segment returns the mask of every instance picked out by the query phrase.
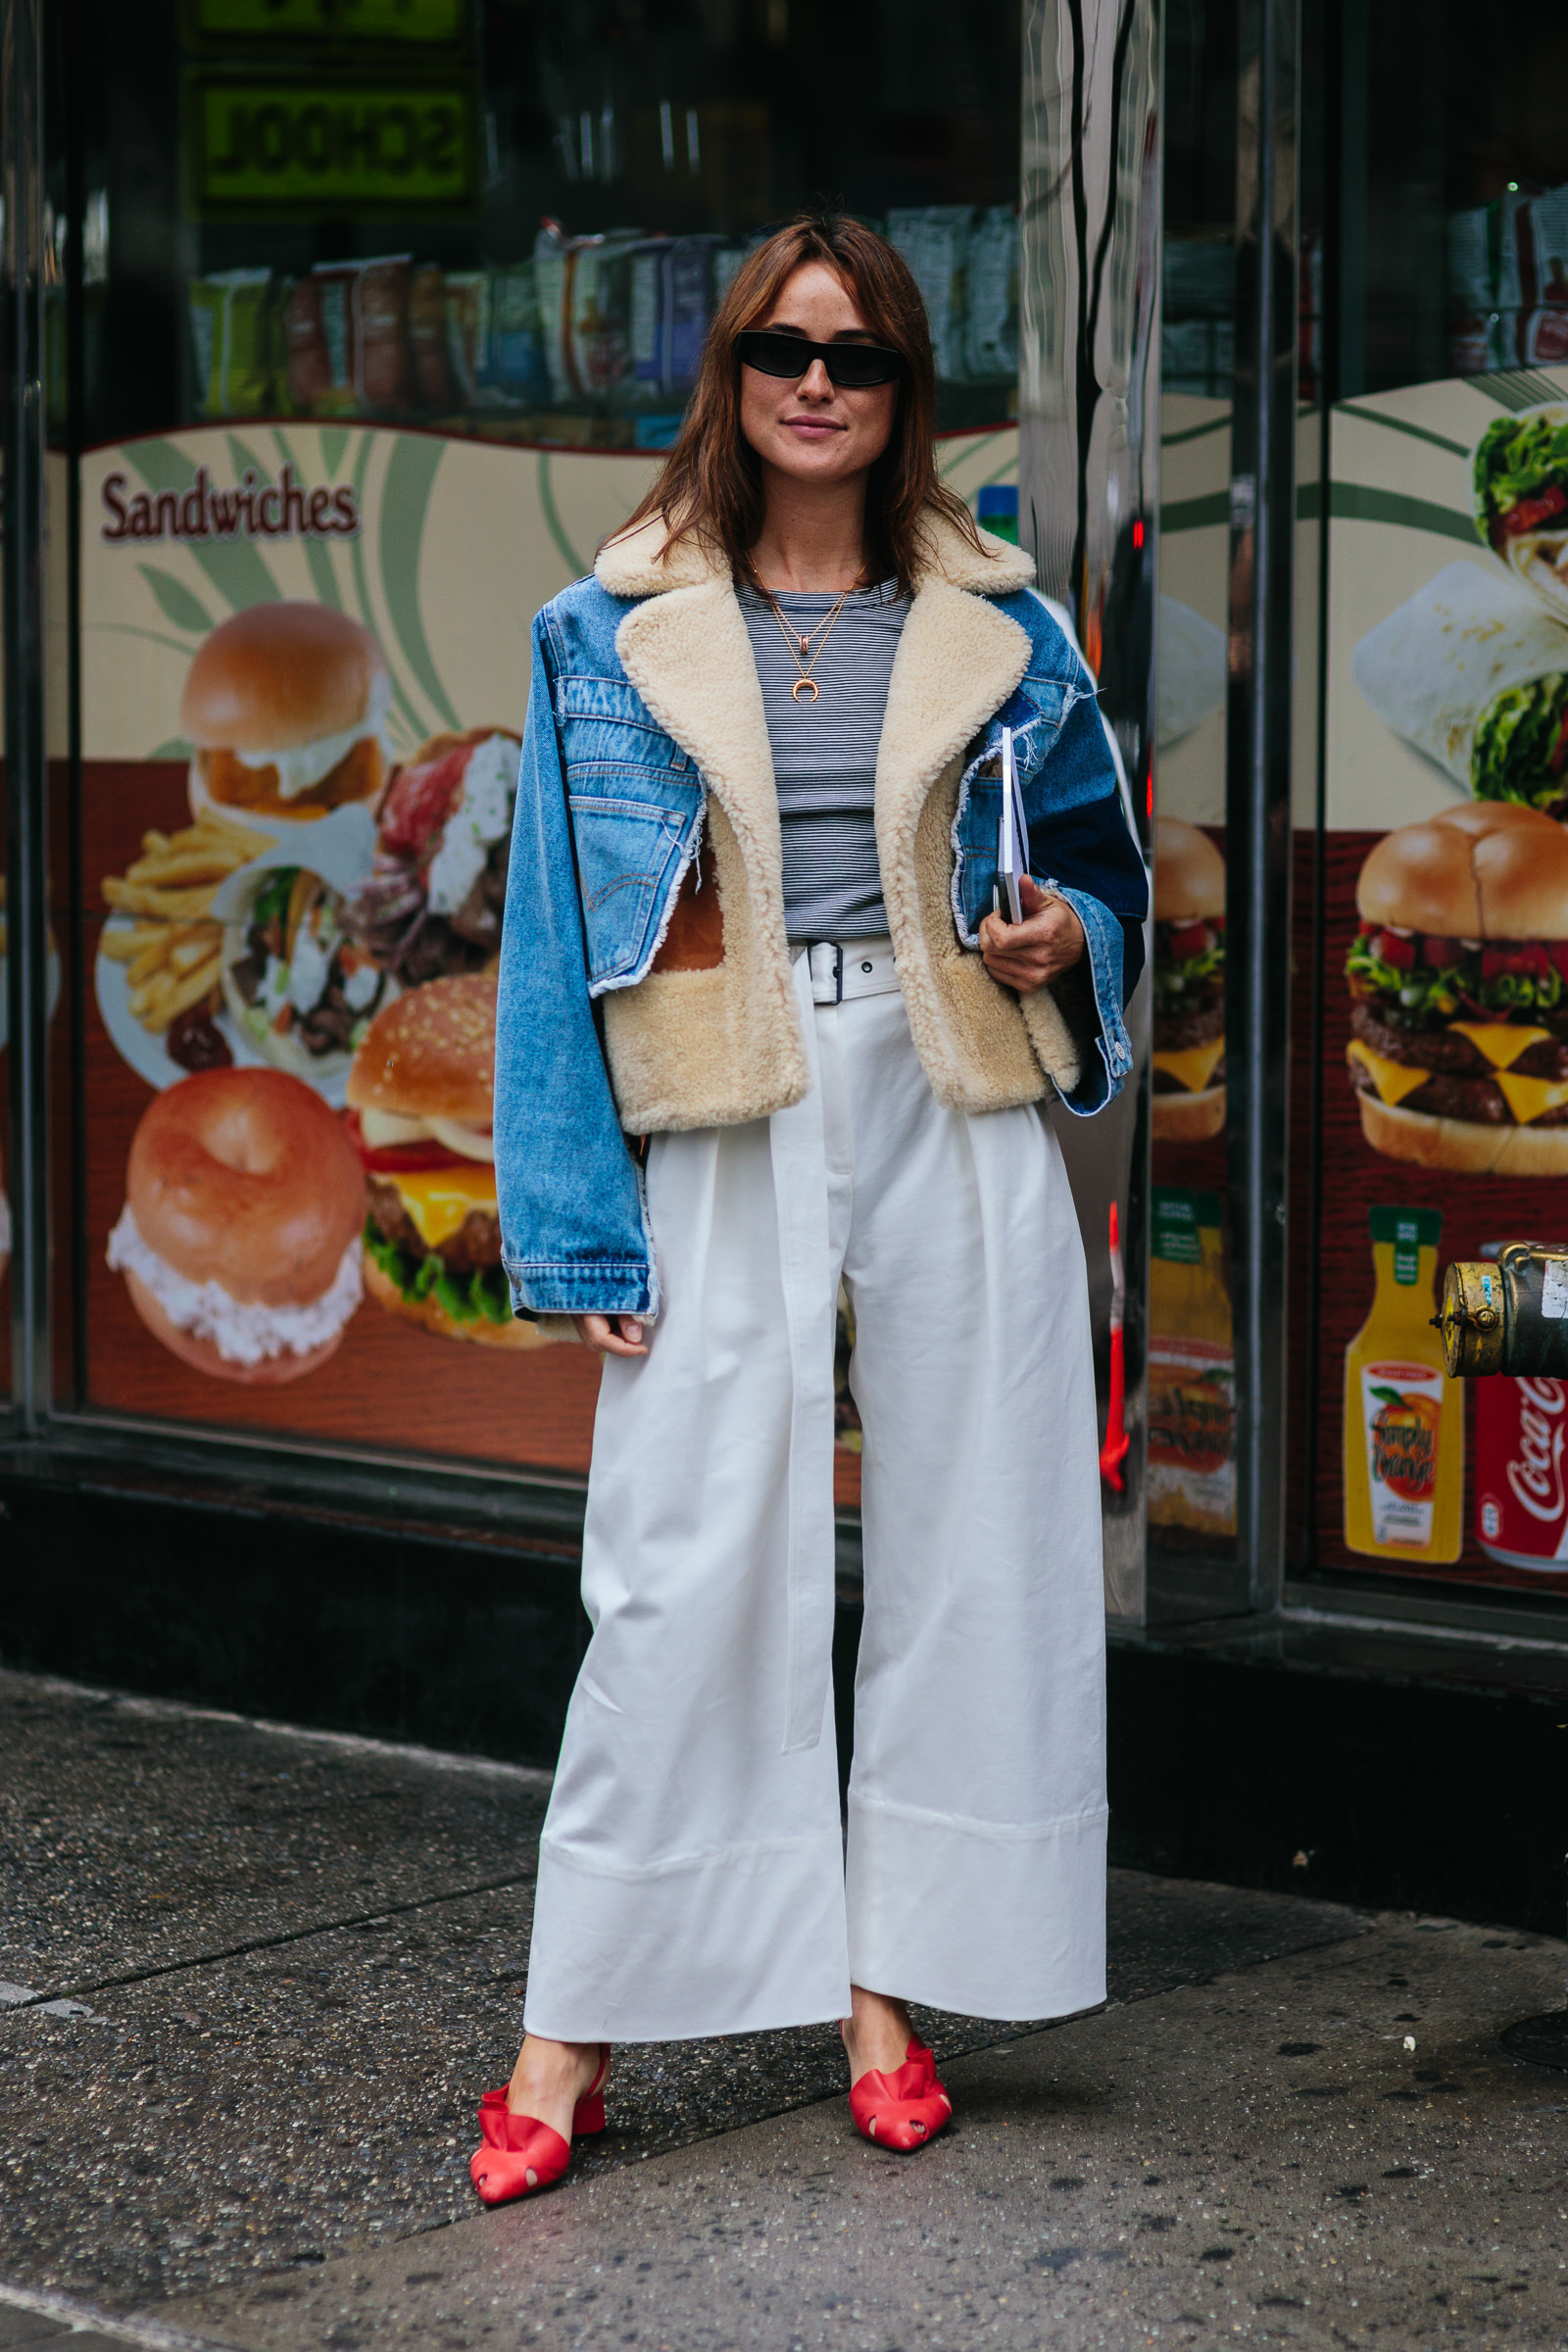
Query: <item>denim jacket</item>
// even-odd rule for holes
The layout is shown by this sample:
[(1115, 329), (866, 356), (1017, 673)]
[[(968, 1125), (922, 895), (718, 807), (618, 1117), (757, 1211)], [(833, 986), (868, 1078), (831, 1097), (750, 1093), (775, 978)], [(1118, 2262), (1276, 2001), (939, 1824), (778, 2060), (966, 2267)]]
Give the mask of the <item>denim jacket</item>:
[[(547, 604), (533, 624), (531, 692), (515, 810), (500, 972), (494, 1139), (505, 1261), (518, 1313), (658, 1313), (658, 1274), (638, 1158), (628, 1138), (760, 1118), (803, 1099), (809, 1079), (790, 980), (777, 805), (761, 690), (731, 577), (687, 540), (666, 553), (657, 522), (607, 546), (594, 572)], [(1122, 1012), (1141, 966), (1148, 882), (1088, 669), (1032, 582), (1030, 560), (985, 534), (979, 553), (944, 518), (928, 517), (927, 554), (896, 656), (878, 757), (874, 806), (884, 895), (912, 1039), (939, 1102), (970, 1113), (1007, 1107), (1056, 1091), (1071, 1112), (1091, 1114), (1118, 1093), (1133, 1060)], [(1021, 998), (991, 980), (978, 954), (978, 926), (993, 903), (1003, 725), (1013, 728), (1035, 878), (1074, 906), (1089, 953), (1055, 984)]]

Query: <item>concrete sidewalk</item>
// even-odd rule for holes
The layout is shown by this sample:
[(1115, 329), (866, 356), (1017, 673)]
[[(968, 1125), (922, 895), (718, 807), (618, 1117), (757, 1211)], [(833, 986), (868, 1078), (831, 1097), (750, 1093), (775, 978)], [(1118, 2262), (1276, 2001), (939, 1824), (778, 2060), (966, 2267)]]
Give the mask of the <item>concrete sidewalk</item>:
[(1568, 2077), (1515, 2064), (1494, 2043), (1500, 2023), (1563, 2001), (1563, 1947), (1544, 1938), (1113, 1873), (1111, 2007), (1052, 2031), (930, 2017), (958, 2120), (943, 2140), (907, 2159), (867, 2148), (849, 2124), (837, 2037), (823, 2030), (617, 2052), (610, 2132), (549, 2197), (483, 2215), (466, 2181), (476, 2090), (506, 2077), (515, 2043), (542, 1776), (251, 1724), (0, 1675), (7, 1867), (0, 1919), (0, 2113), (7, 2170), (0, 2343), (127, 2341), (294, 2348), (661, 2345), (867, 2348), (1189, 2343), (1568, 2342)]

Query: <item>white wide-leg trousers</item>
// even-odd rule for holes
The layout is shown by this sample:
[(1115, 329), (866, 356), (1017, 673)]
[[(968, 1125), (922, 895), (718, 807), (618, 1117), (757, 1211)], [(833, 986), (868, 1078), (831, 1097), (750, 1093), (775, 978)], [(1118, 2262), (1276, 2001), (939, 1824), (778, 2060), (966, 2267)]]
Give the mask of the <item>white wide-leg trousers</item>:
[[(1007, 2019), (1065, 2015), (1103, 1999), (1105, 1825), (1102, 1560), (1095, 1404), (1084, 1260), (1064, 1165), (1050, 1124), (1032, 1107), (969, 1117), (935, 1102), (896, 992), (815, 1004), (805, 957), (794, 968), (815, 1083), (801, 1105), (751, 1125), (655, 1137), (646, 1173), (664, 1306), (645, 1359), (608, 1359), (597, 1412), (582, 1580), (593, 1635), (570, 1705), (542, 1843), (525, 2012), (527, 2031), (563, 2040), (660, 2040), (776, 2028), (847, 2015), (851, 1984), (956, 2012)], [(841, 1828), (829, 1667), (834, 1616), (833, 1364), (840, 1277), (856, 1313), (852, 1389), (863, 1423), (864, 1596), (847, 1841)]]

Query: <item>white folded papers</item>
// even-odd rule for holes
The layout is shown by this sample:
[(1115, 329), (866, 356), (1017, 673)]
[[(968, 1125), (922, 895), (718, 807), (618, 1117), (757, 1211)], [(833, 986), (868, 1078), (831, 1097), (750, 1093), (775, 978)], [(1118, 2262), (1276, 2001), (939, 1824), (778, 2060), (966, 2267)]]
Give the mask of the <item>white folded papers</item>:
[(994, 892), (994, 908), (1007, 923), (1018, 924), (1023, 918), (1019, 882), (1029, 869), (1029, 844), (1021, 789), (1018, 782), (1011, 730), (1004, 727), (1002, 737), (1002, 803), (997, 855), (997, 880)]

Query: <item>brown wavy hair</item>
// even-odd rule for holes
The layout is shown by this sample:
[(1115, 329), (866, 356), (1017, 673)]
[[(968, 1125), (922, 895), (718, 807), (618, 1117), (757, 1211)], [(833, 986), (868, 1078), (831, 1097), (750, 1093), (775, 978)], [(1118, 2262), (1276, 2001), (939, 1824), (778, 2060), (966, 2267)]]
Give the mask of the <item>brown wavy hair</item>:
[(841, 278), (877, 342), (898, 352), (904, 361), (889, 445), (870, 470), (866, 509), (867, 553), (877, 579), (896, 576), (903, 591), (911, 589), (923, 553), (921, 518), (932, 510), (956, 525), (978, 551), (982, 542), (965, 504), (938, 480), (934, 442), (935, 379), (928, 320), (918, 285), (905, 261), (887, 241), (852, 217), (804, 214), (771, 236), (744, 261), (713, 318), (683, 427), (654, 486), (615, 539), (657, 516), (667, 526), (664, 554), (679, 541), (693, 537), (743, 580), (753, 577), (750, 551), (761, 531), (765, 507), (760, 461), (741, 431), (738, 334), (770, 312), (791, 274), (805, 264), (823, 263)]

